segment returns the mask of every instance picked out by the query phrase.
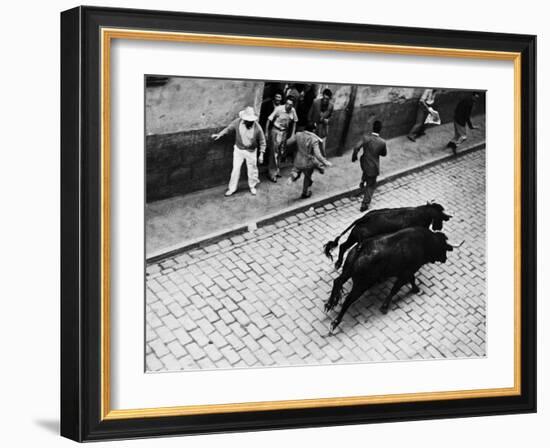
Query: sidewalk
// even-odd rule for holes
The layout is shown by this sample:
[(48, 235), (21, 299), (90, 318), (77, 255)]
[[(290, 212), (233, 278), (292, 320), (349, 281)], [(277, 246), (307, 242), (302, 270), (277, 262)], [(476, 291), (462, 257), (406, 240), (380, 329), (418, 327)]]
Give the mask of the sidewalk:
[[(277, 184), (263, 179), (257, 188), (258, 195), (253, 197), (245, 186), (229, 198), (224, 197), (225, 185), (178, 197), (158, 201), (147, 204), (145, 213), (146, 237), (146, 258), (150, 260), (225, 234), (253, 229), (261, 223), (323, 203), (336, 197), (353, 194), (361, 178), (360, 163), (351, 163), (351, 155), (348, 150), (343, 156), (330, 158), (333, 165), (322, 175), (314, 173), (313, 194), (308, 200), (300, 199), (302, 179), (291, 185), (287, 185), (288, 168)], [(452, 151), (445, 146), (454, 133), (452, 122), (441, 126), (428, 129), (426, 135), (413, 142), (402, 136), (387, 140), (388, 156), (381, 159), (381, 172), (378, 182), (383, 182), (396, 176), (448, 158)], [(468, 138), (459, 149), (459, 153), (485, 145), (485, 116), (475, 116), (472, 121), (480, 129), (471, 131)], [(419, 198), (418, 202), (437, 198)]]

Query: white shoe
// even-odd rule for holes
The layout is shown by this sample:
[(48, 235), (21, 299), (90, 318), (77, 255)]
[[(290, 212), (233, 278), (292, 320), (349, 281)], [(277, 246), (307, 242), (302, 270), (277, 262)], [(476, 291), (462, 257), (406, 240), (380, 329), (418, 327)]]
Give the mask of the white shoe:
[(250, 189), (250, 193), (255, 196), (257, 193), (257, 191), (255, 187), (251, 187)]
[(232, 195), (235, 192), (233, 191), (227, 190), (224, 195), (224, 196), (228, 197)]

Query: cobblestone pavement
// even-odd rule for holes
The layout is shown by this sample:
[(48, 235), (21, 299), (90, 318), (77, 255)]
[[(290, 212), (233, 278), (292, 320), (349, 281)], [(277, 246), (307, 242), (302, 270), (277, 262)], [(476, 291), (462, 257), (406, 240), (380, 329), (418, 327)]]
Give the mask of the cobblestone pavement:
[(382, 186), (375, 192), (372, 208), (418, 205), (433, 199), (442, 204), (453, 217), (443, 229), (452, 241), (466, 240), (461, 248), (449, 253), (447, 263), (426, 265), (418, 273), (417, 282), (422, 292), (412, 295), (406, 285), (396, 297), (386, 316), (377, 309), (389, 290), (391, 281), (374, 287), (350, 308), (334, 336), (327, 336), (329, 325), (340, 307), (327, 315), (322, 311), (337, 273), (322, 251), (323, 244), (337, 235), (359, 215), (360, 198), (343, 199), (281, 220), (252, 232), (237, 236), (148, 265), (146, 279), (146, 370), (155, 371), (365, 362), (402, 360), (477, 357), (484, 356), (486, 348), (485, 183), (485, 150), (474, 152), (398, 179)]

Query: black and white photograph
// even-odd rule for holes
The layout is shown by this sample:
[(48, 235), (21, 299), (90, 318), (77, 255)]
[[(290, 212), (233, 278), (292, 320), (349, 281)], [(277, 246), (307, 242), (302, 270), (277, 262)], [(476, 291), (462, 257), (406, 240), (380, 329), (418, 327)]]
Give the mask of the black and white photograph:
[(146, 254), (145, 371), (154, 372), (476, 358), (487, 356), (485, 99), (487, 91), (415, 86), (356, 85), (315, 82), (203, 78), (153, 74), (144, 78), (146, 169), (145, 240)]

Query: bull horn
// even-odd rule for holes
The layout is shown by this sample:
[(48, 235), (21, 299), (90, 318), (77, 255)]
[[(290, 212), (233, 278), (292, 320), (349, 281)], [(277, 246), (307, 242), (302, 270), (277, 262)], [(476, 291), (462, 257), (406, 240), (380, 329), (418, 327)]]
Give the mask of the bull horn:
[(462, 242), (457, 245), (456, 244), (446, 243), (450, 246), (454, 248), (459, 248), (464, 244), (465, 240), (462, 241)]

